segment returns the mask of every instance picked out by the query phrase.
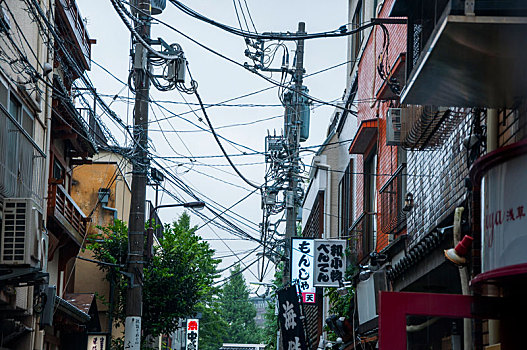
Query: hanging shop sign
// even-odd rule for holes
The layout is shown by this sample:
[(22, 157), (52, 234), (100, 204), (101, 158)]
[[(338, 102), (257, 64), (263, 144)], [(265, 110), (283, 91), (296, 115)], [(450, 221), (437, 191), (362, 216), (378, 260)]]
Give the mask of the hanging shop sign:
[(524, 177), (527, 172), (527, 155), (522, 155), (495, 166), (486, 172), (482, 179), (481, 187), (482, 207), (481, 223), (482, 231), (482, 272), (486, 272), (501, 268), (527, 263), (527, 215), (527, 184)]
[(90, 335), (89, 333), (88, 337), (87, 346), (87, 350), (106, 350), (106, 347), (107, 335)]
[(314, 239), (295, 237), (292, 238), (291, 267), (291, 279), (292, 283), (297, 283), (299, 287), (299, 292), (302, 296), (303, 303), (315, 303), (315, 299), (316, 289), (314, 285)]
[(315, 256), (314, 279), (314, 287), (339, 287), (339, 284), (343, 281), (346, 265), (345, 267), (344, 253), (346, 245), (346, 240), (320, 240), (316, 239), (314, 246)]
[(187, 319), (186, 345), (186, 350), (198, 350), (199, 325), (199, 319)]
[(300, 317), (300, 307), (298, 294), (296, 284), (277, 291), (278, 300), (279, 318), (283, 348), (287, 350), (306, 350), (308, 349), (305, 336), (304, 327), (302, 320)]

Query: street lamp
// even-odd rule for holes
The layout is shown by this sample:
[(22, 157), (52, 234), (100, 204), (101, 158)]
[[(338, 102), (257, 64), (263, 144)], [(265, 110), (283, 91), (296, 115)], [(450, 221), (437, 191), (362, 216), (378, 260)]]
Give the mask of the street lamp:
[(178, 203), (166, 204), (158, 205), (150, 210), (149, 221), (149, 226), (147, 229), (147, 243), (146, 254), (148, 259), (152, 258), (153, 250), (153, 234), (154, 230), (152, 224), (152, 218), (156, 213), (158, 209), (166, 208), (171, 207), (182, 207), (200, 210), (204, 208), (206, 204), (201, 201), (193, 201), (195, 202)]

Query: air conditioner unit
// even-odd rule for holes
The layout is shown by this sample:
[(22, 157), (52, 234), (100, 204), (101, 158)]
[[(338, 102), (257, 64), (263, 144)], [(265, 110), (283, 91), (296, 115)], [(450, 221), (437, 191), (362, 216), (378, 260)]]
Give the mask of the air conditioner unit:
[(25, 315), (31, 315), (33, 312), (33, 294), (34, 286), (28, 286), (26, 287), (16, 287), (16, 293), (15, 306), (17, 310), (26, 310)]
[(392, 146), (401, 144), (401, 134), (402, 122), (403, 108), (389, 108), (387, 114), (386, 137), (386, 145)]
[(29, 267), (36, 267), (45, 270), (47, 262), (47, 253), (48, 245), (47, 234), (43, 233), (43, 217), (40, 209), (32, 199), (24, 198), (7, 198), (3, 200), (2, 221), (2, 229), (0, 233), (0, 264), (12, 266)]

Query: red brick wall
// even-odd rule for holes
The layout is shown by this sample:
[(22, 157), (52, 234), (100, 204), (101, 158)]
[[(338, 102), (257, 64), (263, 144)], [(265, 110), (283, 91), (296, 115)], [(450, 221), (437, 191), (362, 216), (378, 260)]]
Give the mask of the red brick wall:
[[(377, 71), (377, 65), (378, 57), (382, 50), (383, 40), (382, 28), (375, 26), (367, 39), (367, 44), (359, 62), (358, 71), (358, 88), (356, 97), (358, 104), (358, 125), (362, 120), (378, 118), (378, 128), (377, 151), (378, 156), (376, 173), (380, 175), (376, 177), (377, 192), (397, 169), (397, 147), (386, 145), (386, 112), (389, 106), (388, 102), (377, 101), (375, 97), (377, 91), (383, 82)], [(390, 24), (385, 26), (389, 31), (388, 64), (392, 65), (401, 53), (406, 51), (406, 25), (396, 25)], [(362, 175), (357, 175), (355, 191), (356, 201), (355, 220), (364, 210), (364, 183)], [(388, 244), (388, 239), (386, 234), (378, 231), (376, 249), (380, 250)], [(386, 0), (378, 17), (387, 17), (394, 0)], [(363, 173), (363, 155), (358, 155), (354, 172)], [(380, 230), (380, 215), (376, 216), (378, 230)], [(380, 208), (379, 197), (377, 194), (377, 208)]]

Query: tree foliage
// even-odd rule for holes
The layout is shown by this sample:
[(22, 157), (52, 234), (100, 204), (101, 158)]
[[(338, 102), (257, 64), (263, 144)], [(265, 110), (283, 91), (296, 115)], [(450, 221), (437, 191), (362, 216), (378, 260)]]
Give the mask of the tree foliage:
[(230, 272), (230, 278), (221, 291), (219, 295), (219, 304), (220, 314), (227, 324), (225, 343), (259, 343), (261, 339), (261, 331), (257, 327), (255, 323), (256, 309), (254, 305), (249, 298), (249, 291), (242, 273), (240, 265), (236, 265)]
[(217, 300), (212, 302), (202, 303), (198, 305), (197, 311), (202, 313), (202, 317), (200, 321), (199, 342), (199, 350), (218, 350), (222, 345), (227, 336), (228, 323), (222, 318)]
[[(178, 220), (171, 225), (165, 225), (163, 236), (159, 241), (159, 246), (154, 247), (154, 256), (144, 264), (143, 291), (143, 313), (142, 322), (143, 340), (163, 334), (168, 334), (177, 329), (178, 319), (194, 314), (197, 310), (197, 303), (211, 298), (215, 291), (211, 286), (216, 276), (216, 267), (219, 261), (213, 257), (214, 252), (205, 241), (195, 234), (196, 227), (190, 227), (190, 218), (187, 213), (183, 213)], [(103, 262), (125, 266), (128, 247), (128, 228), (124, 222), (116, 220), (114, 224), (108, 227), (101, 227), (102, 233), (96, 237), (88, 247), (93, 252), (95, 259)], [(115, 281), (116, 289), (115, 300), (113, 304), (113, 315), (117, 324), (124, 324), (125, 319), (126, 291), (129, 281), (117, 268), (109, 265), (99, 264), (99, 268), (106, 272), (106, 279)]]
[(277, 265), (274, 276), (274, 278), (272, 282), (275, 287), (275, 291), (272, 296), (272, 302), (269, 302), (266, 312), (264, 316), (265, 320), (262, 340), (265, 345), (266, 343), (266, 350), (277, 350), (278, 348), (276, 343), (277, 337), (277, 332), (279, 329), (278, 318), (275, 313), (276, 299), (276, 289), (282, 288), (283, 270), (283, 262)]

